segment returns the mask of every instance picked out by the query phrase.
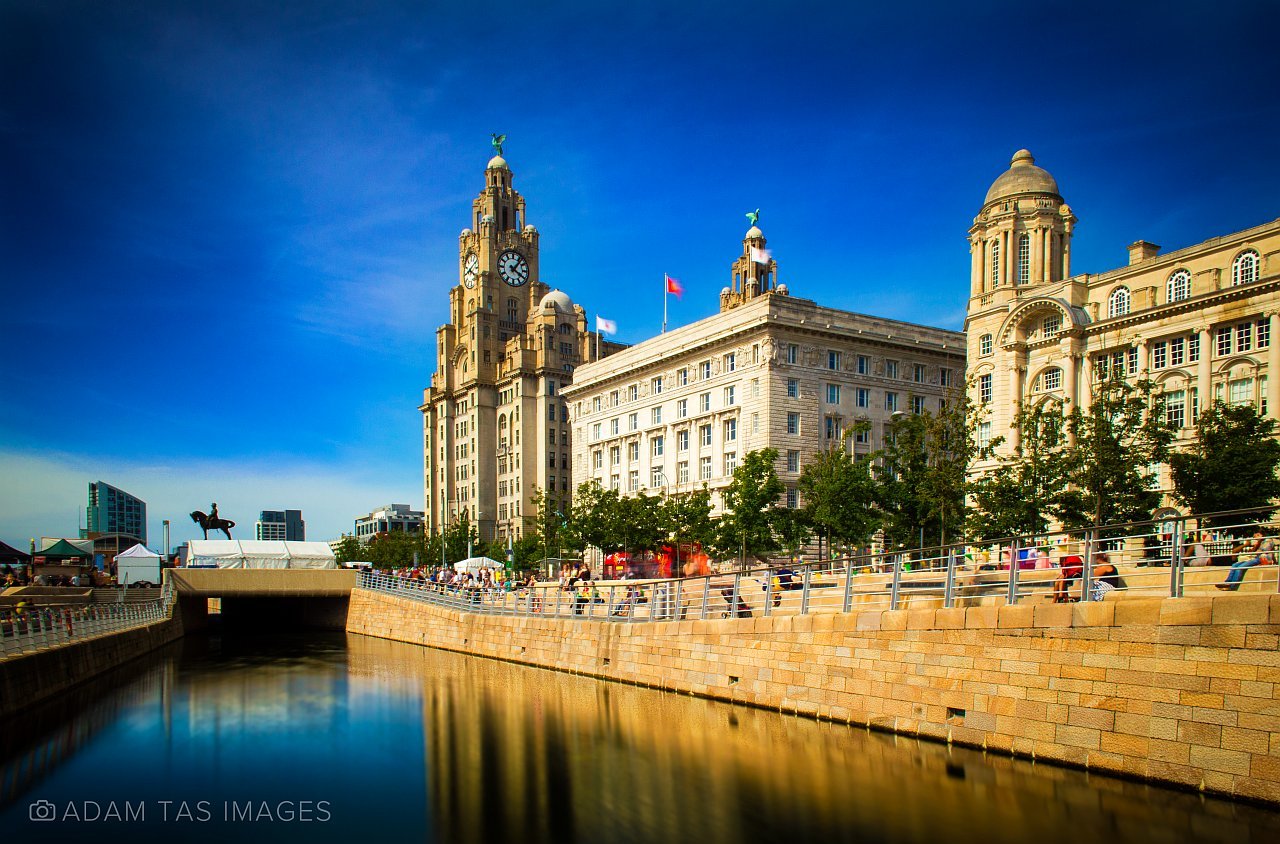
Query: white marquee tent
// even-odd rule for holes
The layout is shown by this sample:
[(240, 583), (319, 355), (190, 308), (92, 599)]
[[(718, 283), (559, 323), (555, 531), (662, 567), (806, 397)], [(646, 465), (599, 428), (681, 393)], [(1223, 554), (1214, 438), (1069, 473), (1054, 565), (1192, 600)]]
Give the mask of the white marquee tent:
[(333, 569), (338, 567), (332, 549), (324, 542), (236, 540), (190, 540), (187, 567), (245, 568), (252, 569), (276, 568), (309, 569)]

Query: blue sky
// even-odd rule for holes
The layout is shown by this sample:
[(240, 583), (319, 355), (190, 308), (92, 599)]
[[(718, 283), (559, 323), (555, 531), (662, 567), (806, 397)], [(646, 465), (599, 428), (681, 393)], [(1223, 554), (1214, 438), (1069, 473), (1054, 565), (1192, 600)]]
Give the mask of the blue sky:
[(491, 132), (507, 133), (506, 157), (542, 238), (542, 279), (620, 325), (620, 341), (642, 341), (660, 328), (662, 273), (680, 278), (688, 292), (669, 312), (676, 326), (712, 314), (754, 207), (792, 293), (833, 306), (960, 329), (968, 290), (967, 230), (990, 183), (1022, 146), (1053, 174), (1080, 220), (1073, 246), (1074, 271), (1102, 271), (1125, 263), (1127, 243), (1142, 238), (1172, 249), (1280, 217), (1277, 9), (1272, 2), (1110, 3), (631, 3), (77, 2), (0, 2), (0, 323), (0, 540), (24, 546), (29, 536), (74, 534), (90, 480), (106, 480), (147, 500), (155, 547), (161, 518), (173, 519), (175, 542), (193, 535), (186, 513), (211, 502), (250, 530), (259, 509), (302, 507), (311, 539), (334, 538), (360, 513), (394, 500), (422, 506), (419, 404), (456, 271), (457, 235), (481, 186)]

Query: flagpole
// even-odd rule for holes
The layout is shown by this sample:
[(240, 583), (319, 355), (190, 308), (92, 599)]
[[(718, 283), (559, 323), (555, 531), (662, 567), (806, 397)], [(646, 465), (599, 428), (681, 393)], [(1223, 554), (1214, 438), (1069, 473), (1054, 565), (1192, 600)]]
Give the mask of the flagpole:
[(667, 276), (664, 272), (663, 289), (663, 310), (662, 333), (666, 333), (668, 318), (667, 314), (668, 292)]

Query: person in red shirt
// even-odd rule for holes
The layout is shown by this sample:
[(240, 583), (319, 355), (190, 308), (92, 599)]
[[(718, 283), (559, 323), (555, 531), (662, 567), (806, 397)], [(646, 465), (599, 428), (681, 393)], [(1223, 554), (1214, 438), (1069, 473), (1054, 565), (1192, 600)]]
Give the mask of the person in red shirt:
[(1071, 602), (1075, 600), (1069, 597), (1068, 590), (1073, 583), (1082, 577), (1084, 561), (1078, 554), (1068, 554), (1060, 559), (1060, 575), (1053, 585), (1053, 603)]

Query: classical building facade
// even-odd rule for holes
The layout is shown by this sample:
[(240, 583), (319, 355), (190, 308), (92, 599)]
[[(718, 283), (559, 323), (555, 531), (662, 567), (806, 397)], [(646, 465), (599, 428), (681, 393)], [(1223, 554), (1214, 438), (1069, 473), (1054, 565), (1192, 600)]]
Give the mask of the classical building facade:
[(860, 454), (880, 447), (895, 414), (937, 410), (951, 388), (961, 389), (965, 364), (963, 334), (833, 309), (793, 295), (777, 278), (777, 264), (765, 251), (764, 233), (754, 224), (743, 239), (742, 254), (731, 264), (731, 284), (720, 293), (720, 313), (629, 347), (606, 359), (578, 367), (572, 387), (563, 392), (572, 412), (573, 483), (592, 481), (622, 492), (689, 492), (706, 485), (715, 493), (725, 488), (746, 452), (772, 447), (778, 450), (777, 472), (786, 485), (788, 504), (799, 504), (796, 486), (802, 467), (815, 452), (840, 444), (844, 431), (856, 421), (869, 421), (869, 430), (845, 443)]
[[(1191, 442), (1199, 412), (1213, 401), (1254, 404), (1274, 418), (1280, 408), (1280, 343), (1276, 339), (1280, 306), (1280, 219), (1161, 255), (1158, 246), (1141, 240), (1129, 245), (1128, 265), (1101, 273), (1072, 275), (1069, 256), (1076, 217), (1065, 203), (1054, 178), (1023, 149), (1014, 155), (1009, 169), (994, 181), (969, 233), (972, 258), (971, 291), (966, 320), (970, 398), (988, 411), (978, 438), (1005, 437), (999, 453), (1009, 453), (1019, 445), (1013, 422), (1021, 406), (1051, 400), (1087, 407), (1099, 378), (1119, 370), (1127, 377), (1153, 379), (1167, 420), (1178, 430), (1178, 444)], [(975, 462), (972, 471), (981, 473), (997, 465), (992, 460)], [(1169, 489), (1167, 467), (1161, 467), (1160, 485)]]
[(535, 489), (542, 489), (555, 510), (569, 506), (571, 428), (562, 389), (573, 380), (575, 369), (593, 355), (607, 355), (620, 346), (602, 341), (588, 329), (585, 311), (560, 290), (552, 290), (540, 280), (539, 233), (525, 218), (525, 199), (513, 188), (512, 173), (499, 148), (485, 169), (485, 186), (474, 201), (470, 224), (459, 236), (458, 281), (449, 291), (450, 322), (437, 330), (437, 366), (419, 409), (423, 415), (425, 521), (430, 532), (438, 532), (464, 513), (486, 541), (522, 535), (523, 520), (535, 516), (531, 503)]

